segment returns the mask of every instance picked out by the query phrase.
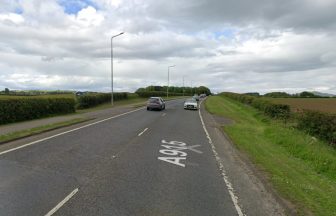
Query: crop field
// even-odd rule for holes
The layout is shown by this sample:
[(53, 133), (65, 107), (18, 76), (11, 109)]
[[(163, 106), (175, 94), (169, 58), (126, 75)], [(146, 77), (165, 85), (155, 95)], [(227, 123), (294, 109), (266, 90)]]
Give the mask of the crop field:
[(336, 98), (268, 98), (268, 100), (273, 101), (271, 102), (282, 104), (286, 104), (290, 105), (292, 111), (295, 112), (305, 109), (306, 110), (312, 110), (330, 113), (336, 113)]

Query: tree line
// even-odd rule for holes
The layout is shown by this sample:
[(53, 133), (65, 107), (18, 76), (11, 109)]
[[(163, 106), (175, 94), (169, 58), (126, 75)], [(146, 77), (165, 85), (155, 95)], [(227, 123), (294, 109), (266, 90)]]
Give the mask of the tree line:
[[(316, 94), (313, 92), (304, 91), (300, 93), (291, 94), (284, 92), (273, 92), (267, 93), (263, 95), (261, 95), (257, 92), (244, 93), (247, 95), (258, 97), (264, 96), (263, 97), (281, 98), (328, 98), (331, 96), (325, 96)], [(335, 97), (336, 97), (336, 96), (332, 96)]]
[[(211, 95), (211, 92), (209, 88), (204, 86), (194, 87), (185, 87), (169, 86), (169, 93), (174, 94), (180, 94), (191, 95), (198, 94), (198, 95), (202, 94)], [(167, 92), (167, 86), (155, 86), (151, 85), (146, 87), (137, 89), (135, 93), (150, 92)]]

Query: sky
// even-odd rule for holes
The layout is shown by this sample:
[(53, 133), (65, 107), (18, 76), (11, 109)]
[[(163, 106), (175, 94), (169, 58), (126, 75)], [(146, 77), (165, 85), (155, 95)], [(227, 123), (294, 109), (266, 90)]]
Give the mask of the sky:
[(6, 88), (20, 90), (51, 90), (110, 91), (111, 74), (110, 63), (111, 36), (124, 32), (124, 34), (113, 39), (114, 61), (114, 90), (132, 92), (141, 87), (152, 85), (167, 85), (167, 74), (168, 66), (177, 65), (170, 69), (170, 85), (183, 86), (183, 78), (185, 86), (206, 86), (216, 93), (225, 91), (240, 92), (261, 92), (284, 91), (290, 93), (306, 91), (317, 91), (336, 94), (336, 0), (330, 0), (197, 0), (9, 0), (0, 0), (0, 90)]

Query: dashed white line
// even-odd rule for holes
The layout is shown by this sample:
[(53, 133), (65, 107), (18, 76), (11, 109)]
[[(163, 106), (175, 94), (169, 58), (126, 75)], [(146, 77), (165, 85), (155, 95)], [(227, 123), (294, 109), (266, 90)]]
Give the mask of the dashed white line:
[[(244, 215), (239, 205), (238, 201), (238, 197), (235, 195), (233, 186), (229, 180), (224, 167), (214, 145), (210, 136), (207, 130), (201, 114), (201, 110), (199, 109), (199, 116), (204, 130), (207, 137), (208, 141), (211, 146), (213, 153), (218, 164), (221, 174), (226, 185), (228, 189), (229, 193), (234, 205), (237, 212), (239, 216), (244, 216)], [(203, 101), (203, 99), (199, 105), (199, 107), (200, 109), (201, 104)]]
[(58, 210), (68, 201), (77, 193), (79, 189), (77, 188), (74, 190), (68, 195), (59, 203), (44, 216), (50, 216), (52, 215)]
[(125, 115), (138, 111), (143, 109), (145, 108), (141, 108), (137, 109), (127, 112), (114, 116), (92, 123), (67, 131), (54, 135), (38, 140), (22, 145), (11, 149), (0, 152), (0, 155), (2, 155), (19, 149), (27, 147), (31, 145), (33, 145), (41, 142), (47, 140), (63, 135), (68, 133), (82, 129), (87, 127), (101, 123), (109, 120), (112, 119)]
[(140, 136), (149, 129), (147, 128), (145, 128), (142, 132), (137, 135)]
[(167, 113), (163, 113), (162, 116), (165, 116), (166, 114)]

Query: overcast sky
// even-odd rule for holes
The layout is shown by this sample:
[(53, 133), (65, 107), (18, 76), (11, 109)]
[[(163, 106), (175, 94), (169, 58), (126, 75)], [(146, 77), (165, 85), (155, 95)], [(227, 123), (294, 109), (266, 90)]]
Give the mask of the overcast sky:
[(171, 85), (182, 86), (183, 75), (187, 86), (207, 85), (213, 92), (229, 91), (238, 92), (256, 92), (285, 91), (291, 93), (312, 90), (336, 94), (336, 0), (161, 0), (0, 0), (0, 89), (30, 89), (110, 91), (110, 37), (121, 32), (126, 33), (114, 39), (114, 69), (115, 90), (120, 91), (133, 91), (140, 87), (151, 85), (167, 85), (167, 66), (176, 65), (170, 72)]

